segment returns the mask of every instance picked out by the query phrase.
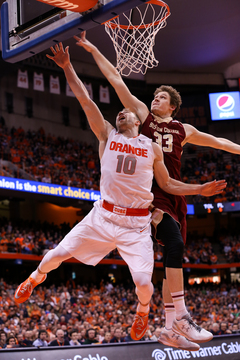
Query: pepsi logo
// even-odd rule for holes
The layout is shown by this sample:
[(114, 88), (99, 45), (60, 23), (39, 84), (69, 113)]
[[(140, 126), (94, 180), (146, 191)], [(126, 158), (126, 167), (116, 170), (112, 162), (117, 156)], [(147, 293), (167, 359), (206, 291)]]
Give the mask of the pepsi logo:
[(234, 98), (231, 95), (227, 94), (221, 94), (217, 99), (216, 103), (219, 110), (227, 112), (231, 111), (234, 108), (235, 102)]

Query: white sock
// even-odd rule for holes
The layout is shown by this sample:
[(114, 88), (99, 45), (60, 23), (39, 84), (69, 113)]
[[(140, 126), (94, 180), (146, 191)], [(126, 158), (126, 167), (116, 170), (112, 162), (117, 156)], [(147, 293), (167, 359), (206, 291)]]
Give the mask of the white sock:
[(172, 329), (172, 325), (173, 321), (174, 320), (176, 316), (176, 312), (173, 303), (164, 303), (165, 313), (165, 327), (167, 330), (171, 330)]
[(29, 276), (32, 278), (38, 283), (40, 283), (43, 278), (45, 275), (40, 273), (38, 270), (36, 270)]
[(179, 320), (185, 315), (188, 313), (188, 312), (185, 305), (184, 295), (184, 291), (180, 291), (172, 293), (171, 294), (176, 313), (176, 319)]
[(138, 303), (137, 310), (137, 312), (148, 313), (150, 308), (149, 309), (149, 304), (145, 306), (146, 305), (142, 305), (141, 303)]

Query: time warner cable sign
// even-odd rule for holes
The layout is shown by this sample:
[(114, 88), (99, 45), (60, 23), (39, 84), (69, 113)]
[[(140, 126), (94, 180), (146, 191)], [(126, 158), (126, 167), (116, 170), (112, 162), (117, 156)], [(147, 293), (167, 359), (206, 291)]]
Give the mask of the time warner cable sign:
[(73, 347), (55, 347), (35, 349), (29, 348), (25, 350), (23, 348), (13, 349), (0, 349), (0, 359), (3, 360), (86, 360), (169, 360), (201, 359), (206, 360), (214, 359), (219, 360), (240, 360), (240, 345), (239, 336), (231, 336), (224, 336), (216, 337), (210, 342), (202, 344), (201, 348), (197, 351), (193, 352), (188, 351), (166, 346), (160, 343), (148, 341), (125, 343), (120, 343), (108, 345), (97, 345)]
[(53, 184), (39, 182), (22, 179), (18, 179), (14, 178), (0, 176), (0, 189), (13, 190), (43, 195), (50, 195), (81, 200), (94, 201), (100, 199), (100, 192), (98, 191), (86, 189), (76, 188), (68, 186), (57, 185)]

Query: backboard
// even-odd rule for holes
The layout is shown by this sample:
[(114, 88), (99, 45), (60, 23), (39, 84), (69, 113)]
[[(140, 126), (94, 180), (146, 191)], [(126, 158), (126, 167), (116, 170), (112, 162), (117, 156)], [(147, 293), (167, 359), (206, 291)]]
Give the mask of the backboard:
[(23, 60), (47, 49), (57, 43), (68, 39), (82, 31), (93, 28), (118, 15), (147, 1), (148, 0), (99, 0), (98, 5), (96, 9), (87, 11), (83, 13), (79, 13), (59, 8), (34, 0), (6, 0), (1, 7), (1, 24), (2, 46), (2, 57), (5, 61), (13, 63)]

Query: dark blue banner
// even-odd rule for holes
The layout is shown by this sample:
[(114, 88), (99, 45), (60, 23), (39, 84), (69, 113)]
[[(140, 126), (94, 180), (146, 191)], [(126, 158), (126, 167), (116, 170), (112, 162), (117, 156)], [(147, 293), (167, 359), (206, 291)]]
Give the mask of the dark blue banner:
[(125, 343), (106, 345), (97, 345), (73, 347), (70, 346), (66, 347), (42, 348), (38, 349), (34, 348), (29, 348), (25, 350), (23, 348), (15, 349), (0, 350), (0, 359), (3, 360), (152, 360), (169, 360), (202, 359), (231, 360), (240, 360), (240, 340), (239, 336), (228, 335), (230, 336), (221, 336), (215, 337), (212, 341), (201, 344), (200, 350), (193, 352), (178, 349), (155, 342), (141, 342)]
[(90, 201), (95, 201), (100, 199), (100, 192), (95, 190), (76, 188), (69, 186), (65, 186), (47, 183), (38, 182), (30, 180), (20, 179), (13, 178), (0, 176), (0, 189), (13, 190), (23, 192), (27, 192), (35, 194), (46, 195), (58, 196), (60, 197), (76, 199)]

